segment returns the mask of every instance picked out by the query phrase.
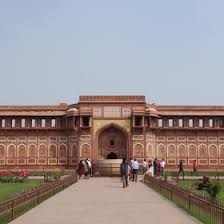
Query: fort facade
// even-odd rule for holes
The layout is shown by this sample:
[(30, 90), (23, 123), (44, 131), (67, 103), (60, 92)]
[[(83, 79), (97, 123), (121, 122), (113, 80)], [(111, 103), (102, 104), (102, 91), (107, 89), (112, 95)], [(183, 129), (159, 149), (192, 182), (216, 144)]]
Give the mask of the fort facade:
[(224, 168), (224, 106), (172, 106), (149, 104), (145, 101), (145, 96), (80, 96), (78, 103), (70, 105), (66, 104), (62, 104), (54, 106), (0, 106), (0, 169), (26, 168), (30, 169), (70, 167), (74, 167), (82, 159), (89, 158), (94, 161), (101, 159), (107, 159), (127, 157), (128, 158), (136, 158), (141, 162), (144, 158), (148, 160), (152, 160), (156, 157), (159, 159), (165, 159), (169, 167), (177, 167), (180, 159), (184, 161), (185, 166), (191, 167), (193, 161), (196, 159), (201, 168), (209, 169)]

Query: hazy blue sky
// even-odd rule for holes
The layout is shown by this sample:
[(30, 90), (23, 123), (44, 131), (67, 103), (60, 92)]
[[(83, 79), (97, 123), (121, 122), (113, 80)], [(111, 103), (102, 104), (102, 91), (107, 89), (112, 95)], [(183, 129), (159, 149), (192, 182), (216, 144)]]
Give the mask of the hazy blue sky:
[(146, 96), (148, 101), (160, 104), (224, 104), (224, 0), (218, 0), (134, 0), (78, 0), (0, 0), (0, 104), (56, 104), (62, 102), (73, 103), (77, 101), (79, 95), (104, 95), (119, 94), (130, 95), (141, 94)]

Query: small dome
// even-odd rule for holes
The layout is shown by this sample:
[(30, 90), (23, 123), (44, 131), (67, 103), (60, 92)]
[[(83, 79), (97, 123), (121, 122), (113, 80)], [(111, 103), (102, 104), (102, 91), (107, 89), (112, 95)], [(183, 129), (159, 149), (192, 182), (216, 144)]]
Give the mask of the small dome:
[(150, 107), (146, 108), (146, 112), (149, 112), (152, 113), (150, 112), (157, 113), (157, 110), (154, 108), (148, 108)]
[(154, 105), (148, 105), (146, 109), (146, 113), (152, 116), (158, 116), (158, 112), (155, 107)]
[(71, 108), (67, 110), (67, 114), (72, 115), (77, 115), (79, 111), (78, 110), (77, 108)]
[(66, 111), (68, 112), (78, 112), (78, 109), (76, 108), (71, 108)]

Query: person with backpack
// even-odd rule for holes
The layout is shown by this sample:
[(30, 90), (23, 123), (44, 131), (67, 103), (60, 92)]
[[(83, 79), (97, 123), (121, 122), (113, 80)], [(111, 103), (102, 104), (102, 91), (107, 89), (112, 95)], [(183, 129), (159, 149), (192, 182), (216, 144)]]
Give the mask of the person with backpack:
[(121, 164), (120, 165), (120, 172), (122, 179), (123, 184), (123, 188), (129, 187), (128, 186), (128, 180), (129, 164), (127, 163), (127, 159), (125, 158), (123, 158), (123, 160)]

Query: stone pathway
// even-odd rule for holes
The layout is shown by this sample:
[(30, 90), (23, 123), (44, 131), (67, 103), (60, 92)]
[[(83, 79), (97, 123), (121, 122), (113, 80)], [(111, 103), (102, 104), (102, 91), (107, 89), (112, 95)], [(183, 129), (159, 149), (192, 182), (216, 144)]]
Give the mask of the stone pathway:
[(166, 223), (179, 224), (194, 224), (198, 222), (168, 201), (140, 182), (136, 183), (131, 183), (128, 188), (123, 188), (119, 178), (95, 178), (88, 180), (82, 180), (63, 191), (41, 204), (24, 215), (10, 223), (13, 224), (77, 224), (126, 224), (147, 223), (162, 224)]

